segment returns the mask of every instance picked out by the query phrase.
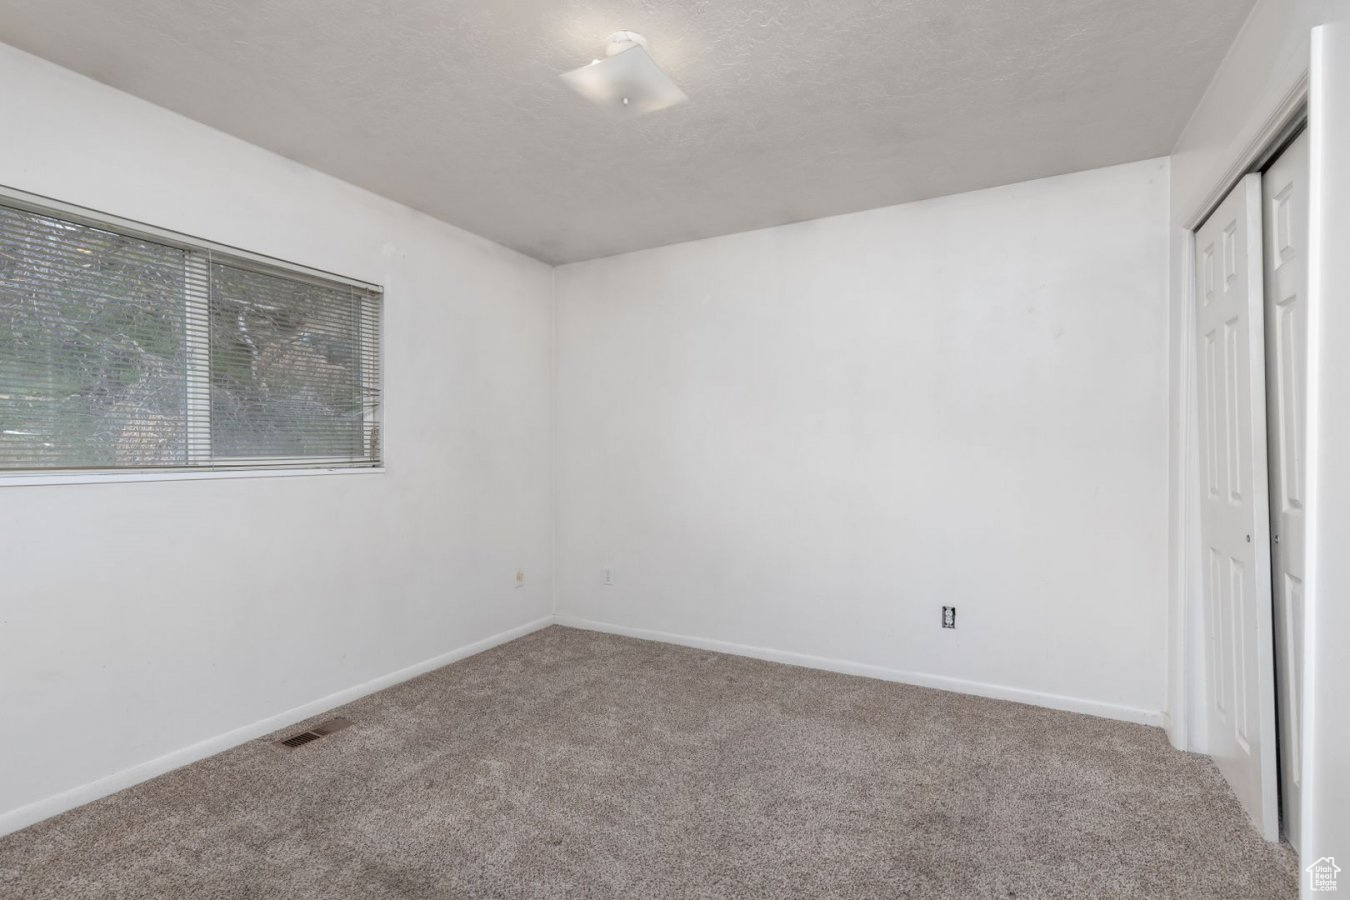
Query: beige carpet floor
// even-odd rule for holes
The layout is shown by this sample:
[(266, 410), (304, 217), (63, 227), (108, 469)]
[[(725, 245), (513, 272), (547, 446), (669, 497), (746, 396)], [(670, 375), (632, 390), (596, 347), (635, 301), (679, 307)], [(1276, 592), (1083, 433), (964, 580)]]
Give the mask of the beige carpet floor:
[(1160, 729), (570, 629), (553, 627), (338, 709), (355, 726), (291, 751), (260, 739), (0, 839), (0, 896), (7, 898), (360, 898), (789, 898), (1156, 897), (1269, 898), (1297, 896), (1296, 860), (1286, 847), (1260, 841), (1209, 759), (1173, 751)]

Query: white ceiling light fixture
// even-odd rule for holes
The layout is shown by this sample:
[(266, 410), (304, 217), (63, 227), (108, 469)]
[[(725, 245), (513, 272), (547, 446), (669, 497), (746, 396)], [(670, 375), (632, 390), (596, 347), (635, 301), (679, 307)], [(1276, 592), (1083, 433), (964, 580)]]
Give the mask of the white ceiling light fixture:
[(594, 102), (620, 113), (631, 115), (652, 112), (685, 102), (688, 98), (648, 55), (646, 40), (639, 33), (620, 31), (610, 34), (606, 58), (561, 75), (562, 79), (581, 95)]

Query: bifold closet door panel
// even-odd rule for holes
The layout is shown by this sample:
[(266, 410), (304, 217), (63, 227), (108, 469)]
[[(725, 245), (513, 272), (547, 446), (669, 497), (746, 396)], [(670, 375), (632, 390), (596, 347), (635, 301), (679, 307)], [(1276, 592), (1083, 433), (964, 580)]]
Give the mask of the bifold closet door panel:
[(1267, 471), (1266, 461), (1264, 325), (1261, 228), (1261, 176), (1253, 173), (1240, 182), (1196, 234), (1196, 293), (1198, 385), (1200, 406), (1202, 571), (1209, 660), (1207, 709), (1212, 756), (1260, 832), (1270, 841), (1279, 837), (1276, 759)]

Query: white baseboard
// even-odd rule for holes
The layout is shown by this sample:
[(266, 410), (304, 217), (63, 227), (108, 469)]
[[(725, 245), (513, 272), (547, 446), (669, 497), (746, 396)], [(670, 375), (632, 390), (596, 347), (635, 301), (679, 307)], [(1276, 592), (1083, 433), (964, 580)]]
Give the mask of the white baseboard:
[(1086, 699), (924, 673), (910, 672), (879, 666), (729, 642), (598, 622), (568, 615), (555, 615), (555, 622), (559, 625), (626, 636), (749, 657), (781, 663), (1009, 701), (1153, 726), (1162, 726), (1163, 712)]
[(644, 639), (788, 664), (1004, 700), (1154, 726), (1163, 725), (1163, 713), (1104, 702), (923, 673), (909, 672), (885, 667), (729, 642), (598, 622), (567, 615), (546, 616), (388, 674), (194, 744), (42, 800), (0, 814), (1, 836), (275, 731), (357, 699), (554, 624)]
[(510, 641), (553, 624), (553, 616), (549, 615), (493, 635), (407, 667), (180, 749), (50, 797), (0, 814), (0, 836), (19, 830), (42, 820), (127, 788), (193, 762), (203, 759), (391, 686)]

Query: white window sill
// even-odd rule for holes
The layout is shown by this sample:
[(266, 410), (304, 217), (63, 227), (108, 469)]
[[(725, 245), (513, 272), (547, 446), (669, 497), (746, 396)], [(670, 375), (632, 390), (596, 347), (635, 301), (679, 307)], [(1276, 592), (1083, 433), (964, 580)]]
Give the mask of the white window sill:
[(41, 486), (68, 484), (91, 484), (162, 481), (215, 480), (241, 478), (284, 477), (301, 477), (325, 475), (363, 475), (382, 474), (386, 471), (384, 467), (372, 468), (316, 468), (211, 470), (195, 471), (151, 471), (67, 472), (20, 474), (0, 474), (0, 487)]

